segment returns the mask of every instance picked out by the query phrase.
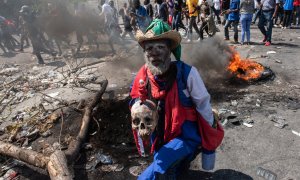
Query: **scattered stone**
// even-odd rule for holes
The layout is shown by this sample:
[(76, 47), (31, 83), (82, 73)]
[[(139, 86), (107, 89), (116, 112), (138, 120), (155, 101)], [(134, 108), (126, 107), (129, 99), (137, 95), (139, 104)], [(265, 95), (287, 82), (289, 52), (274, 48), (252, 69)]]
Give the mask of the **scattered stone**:
[(110, 165), (103, 165), (101, 166), (101, 170), (105, 172), (119, 172), (123, 170), (124, 169), (124, 165), (122, 164), (114, 164)]
[(117, 86), (117, 84), (112, 84), (108, 85), (108, 88), (116, 88)]
[(259, 57), (263, 58), (267, 58), (269, 56), (265, 55), (262, 55)]
[(261, 100), (259, 99), (256, 100), (256, 105), (257, 107), (261, 107)]
[(277, 63), (282, 64), (282, 61), (281, 61), (277, 59), (277, 60), (274, 61)]
[(236, 100), (232, 100), (231, 103), (232, 106), (237, 106), (238, 105), (238, 101)]
[(248, 103), (252, 102), (252, 100), (249, 96), (245, 96), (247, 97), (244, 97), (244, 101)]
[(43, 137), (48, 137), (53, 134), (52, 133), (50, 130), (49, 130), (48, 130), (40, 135)]
[(140, 166), (134, 166), (129, 168), (129, 173), (134, 176), (136, 177), (140, 175), (146, 168), (147, 167), (142, 165)]
[(84, 143), (86, 144), (83, 144), (83, 146), (85, 150), (89, 150), (93, 149), (93, 148), (92, 144), (88, 143)]

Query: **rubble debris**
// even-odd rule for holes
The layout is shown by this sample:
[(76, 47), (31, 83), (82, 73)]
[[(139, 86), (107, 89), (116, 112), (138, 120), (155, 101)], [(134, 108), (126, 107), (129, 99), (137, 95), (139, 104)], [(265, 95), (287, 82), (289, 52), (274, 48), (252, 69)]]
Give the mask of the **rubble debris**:
[[(40, 168), (47, 169), (48, 172), (51, 179), (64, 179), (69, 180), (74, 179), (74, 175), (69, 171), (67, 164), (67, 160), (72, 163), (78, 155), (80, 148), (82, 144), (86, 137), (89, 123), (91, 118), (92, 110), (96, 105), (98, 105), (104, 92), (105, 92), (108, 83), (107, 79), (101, 83), (101, 87), (100, 91), (96, 93), (93, 100), (84, 108), (84, 113), (81, 125), (80, 130), (75, 140), (70, 142), (66, 151), (56, 150), (49, 156), (32, 150), (27, 148), (27, 149), (22, 148), (12, 144), (0, 141), (0, 154), (8, 156), (25, 162), (29, 164)], [(104, 162), (109, 161), (109, 158), (102, 158), (102, 155), (101, 158), (96, 157)]]
[(249, 96), (245, 96), (244, 99), (244, 101), (248, 103), (252, 102), (252, 100)]
[(261, 107), (261, 100), (259, 99), (256, 100), (256, 105), (257, 107)]
[(267, 180), (275, 180), (277, 179), (277, 175), (273, 172), (269, 170), (267, 170), (261, 167), (258, 167), (256, 172), (257, 176), (261, 177)]
[(274, 126), (277, 127), (281, 129), (288, 125), (288, 124), (284, 118), (280, 116), (274, 115), (270, 115), (269, 117), (271, 121), (275, 122)]
[(101, 170), (105, 172), (119, 172), (123, 170), (124, 169), (124, 165), (122, 164), (113, 164), (109, 165), (103, 165), (101, 166)]
[(0, 75), (6, 75), (7, 76), (12, 75), (18, 72), (20, 72), (20, 69), (16, 67), (10, 67), (8, 68), (3, 69), (0, 71)]
[(1, 179), (6, 180), (11, 180), (16, 179), (17, 175), (18, 177), (18, 172), (13, 169), (9, 169), (1, 178), (0, 176), (0, 180), (3, 180)]
[(142, 171), (143, 172), (146, 168), (148, 166), (144, 165), (140, 165), (142, 166), (133, 166), (129, 168), (129, 173), (134, 176), (136, 177), (140, 175)]
[(52, 132), (49, 130), (48, 130), (43, 133), (41, 133), (42, 138), (43, 137), (47, 137), (52, 135)]
[(281, 61), (277, 59), (276, 58), (275, 62), (281, 64), (282, 64), (282, 61)]
[(232, 106), (237, 106), (238, 105), (238, 101), (236, 100), (232, 100), (231, 103)]
[(95, 170), (97, 165), (100, 163), (104, 164), (105, 165), (109, 164), (113, 164), (113, 161), (111, 157), (107, 155), (105, 155), (101, 152), (98, 152), (94, 157), (94, 161), (92, 162), (87, 164), (86, 167), (87, 170)]
[(251, 119), (247, 119), (244, 123), (243, 121), (243, 125), (244, 125), (249, 128), (252, 128), (254, 123), (255, 122)]
[(296, 110), (300, 109), (300, 101), (296, 98), (289, 97), (288, 100), (288, 102), (287, 107), (292, 110)]
[(89, 150), (93, 149), (93, 145), (89, 143), (85, 143), (84, 145), (83, 143), (83, 146), (85, 150)]
[[(218, 112), (218, 114), (221, 120), (221, 123), (224, 127), (229, 121), (234, 124), (236, 121), (232, 121), (233, 118), (234, 120), (237, 116), (237, 113), (233, 111), (226, 109), (219, 109)], [(240, 120), (236, 120), (238, 121)]]

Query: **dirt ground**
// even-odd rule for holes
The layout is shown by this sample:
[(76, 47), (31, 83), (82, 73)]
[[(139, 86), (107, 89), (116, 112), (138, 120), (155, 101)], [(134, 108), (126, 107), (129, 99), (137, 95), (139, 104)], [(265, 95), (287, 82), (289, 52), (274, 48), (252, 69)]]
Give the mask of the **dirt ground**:
[[(233, 180), (264, 179), (256, 174), (259, 167), (269, 171), (276, 175), (277, 179), (290, 180), (300, 179), (300, 136), (292, 132), (300, 132), (300, 125), (298, 121), (300, 117), (300, 63), (299, 59), (300, 29), (284, 29), (274, 28), (272, 46), (266, 48), (261, 42), (262, 36), (255, 25), (251, 27), (251, 37), (252, 45), (237, 45), (228, 43), (236, 48), (243, 58), (250, 58), (273, 70), (276, 76), (274, 80), (255, 82), (251, 84), (236, 82), (225, 76), (214, 76), (215, 73), (205, 73), (210, 71), (204, 63), (209, 62), (200, 59), (198, 63), (193, 60), (197, 54), (191, 55), (190, 51), (195, 49), (197, 43), (206, 43), (208, 38), (203, 42), (186, 43), (183, 39), (183, 60), (196, 66), (199, 70), (211, 95), (213, 107), (224, 113), (228, 123), (224, 122), (225, 136), (222, 144), (217, 150), (217, 159), (214, 172), (205, 172), (201, 170), (201, 160), (199, 155), (191, 164), (189, 170), (182, 173), (181, 179), (216, 179)], [(137, 70), (143, 63), (143, 57), (141, 51), (134, 42), (128, 41), (127, 45), (129, 52), (119, 47), (117, 56), (111, 56), (109, 50), (102, 48), (100, 53), (95, 54), (90, 57), (86, 57), (82, 66), (92, 67), (96, 69), (93, 73), (109, 81), (108, 88), (99, 107), (97, 108), (95, 118), (90, 127), (88, 140), (81, 151), (79, 157), (74, 164), (75, 179), (137, 179), (129, 173), (129, 168), (133, 166), (141, 166), (146, 167), (151, 161), (151, 157), (143, 158), (138, 158), (130, 127), (130, 116), (128, 108), (128, 98), (129, 86)], [(60, 137), (59, 133), (62, 126), (61, 118), (51, 130), (53, 134), (49, 137), (38, 137), (29, 142), (28, 146), (40, 152), (46, 153), (43, 145), (55, 143), (60, 138), (65, 140), (70, 136), (75, 136), (80, 127), (81, 114), (67, 108), (63, 110), (65, 115), (63, 132)], [(1, 66), (18, 64), (22, 72), (26, 74), (36, 65), (30, 54), (31, 49), (26, 49), (24, 53), (14, 53), (0, 57)], [(60, 92), (60, 96), (68, 101), (92, 98), (93, 93), (89, 90), (72, 88), (68, 90), (59, 87), (43, 90), (44, 93)], [(48, 179), (47, 172), (27, 165), (20, 162), (13, 162), (17, 164), (12, 168), (19, 174), (18, 179)], [(37, 68), (56, 70), (67, 68), (68, 64), (64, 59), (58, 58), (54, 60), (47, 56), (45, 65)], [(104, 154), (112, 158), (113, 165), (95, 164), (98, 154)], [(16, 111), (33, 104), (40, 99), (29, 99), (14, 107)], [(276, 127), (274, 121), (279, 120), (287, 124), (282, 128)], [(9, 160), (5, 157), (1, 157), (2, 168)], [(7, 118), (1, 121), (1, 127), (9, 123)], [(246, 127), (245, 122), (254, 126)], [(7, 117), (5, 110), (1, 116)], [(217, 34), (222, 37), (223, 31)], [(207, 52), (213, 54), (214, 57), (214, 52)]]

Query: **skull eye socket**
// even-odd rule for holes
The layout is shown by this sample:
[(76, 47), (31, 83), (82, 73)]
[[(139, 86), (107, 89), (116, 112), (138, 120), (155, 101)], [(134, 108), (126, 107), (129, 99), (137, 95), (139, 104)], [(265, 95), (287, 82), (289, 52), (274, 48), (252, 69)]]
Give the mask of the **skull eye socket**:
[(151, 118), (149, 117), (145, 117), (145, 121), (146, 125), (151, 125)]
[(132, 120), (132, 123), (137, 126), (140, 124), (140, 119), (138, 118), (136, 118)]

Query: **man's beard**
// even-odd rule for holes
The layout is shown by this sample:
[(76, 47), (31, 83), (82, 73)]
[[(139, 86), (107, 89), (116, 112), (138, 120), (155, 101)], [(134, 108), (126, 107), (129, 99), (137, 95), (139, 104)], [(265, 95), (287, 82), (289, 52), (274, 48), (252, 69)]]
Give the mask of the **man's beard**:
[(157, 66), (154, 66), (147, 58), (146, 61), (146, 65), (149, 69), (151, 73), (155, 76), (161, 75), (165, 73), (169, 68), (170, 67), (171, 59), (167, 60), (164, 60), (166, 61), (161, 63)]

